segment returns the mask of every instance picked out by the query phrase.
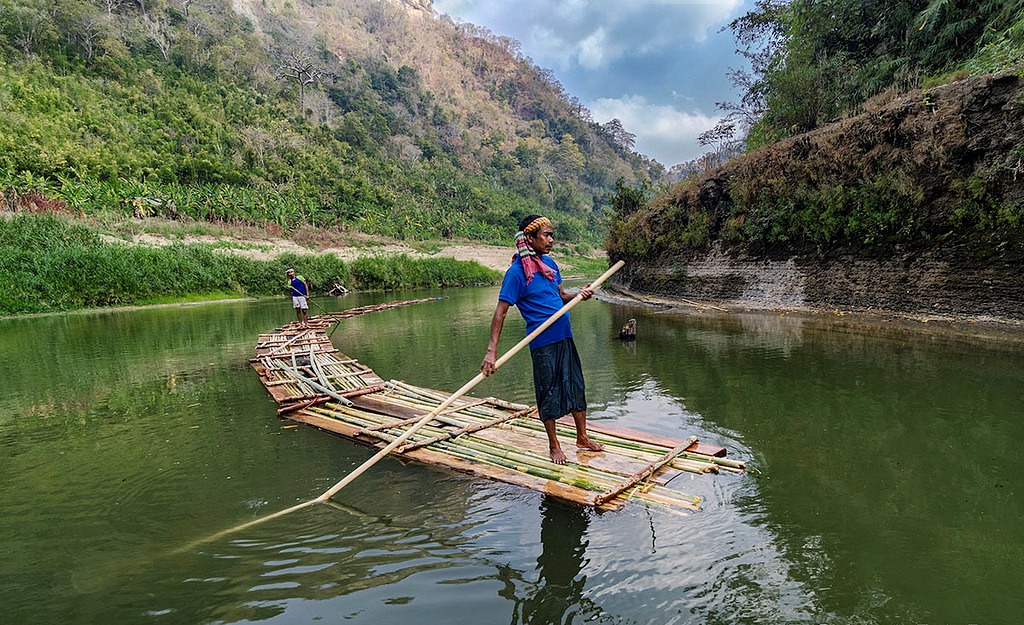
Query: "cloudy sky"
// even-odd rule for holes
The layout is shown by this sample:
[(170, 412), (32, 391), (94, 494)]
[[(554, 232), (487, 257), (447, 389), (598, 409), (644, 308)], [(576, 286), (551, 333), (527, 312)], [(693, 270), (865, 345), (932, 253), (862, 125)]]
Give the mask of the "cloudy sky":
[(721, 28), (753, 6), (750, 0), (434, 0), (435, 11), (487, 28), (495, 34), (512, 37), (522, 43), (522, 53), (540, 67), (550, 69), (569, 94), (578, 98), (601, 124), (617, 117), (628, 131), (636, 135), (635, 149), (668, 167), (697, 157), (707, 151), (695, 138), (715, 125), (721, 114), (714, 104), (721, 101), (737, 101), (739, 97), (727, 78), (728, 69), (746, 67), (735, 53), (736, 45), (730, 30)]

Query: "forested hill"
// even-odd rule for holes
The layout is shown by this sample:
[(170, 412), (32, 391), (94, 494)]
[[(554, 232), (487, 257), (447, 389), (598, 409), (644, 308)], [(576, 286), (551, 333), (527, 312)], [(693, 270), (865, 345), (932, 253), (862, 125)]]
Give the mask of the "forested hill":
[(615, 120), (602, 125), (546, 71), (522, 55), (517, 42), (436, 14), (427, 0), (0, 0), (0, 183), (8, 207), (65, 206), (78, 213), (118, 213), (260, 224), (334, 226), (405, 238), (467, 238), (502, 241), (517, 218), (533, 211), (553, 214), (562, 240), (599, 242), (609, 216), (608, 199), (618, 180), (629, 187), (660, 180), (665, 169), (633, 151), (633, 136)]

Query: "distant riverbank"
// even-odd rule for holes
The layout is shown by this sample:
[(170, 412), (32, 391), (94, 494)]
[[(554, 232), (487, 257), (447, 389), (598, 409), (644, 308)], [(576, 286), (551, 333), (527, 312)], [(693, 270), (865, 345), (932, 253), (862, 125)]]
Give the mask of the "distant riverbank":
[(272, 255), (261, 244), (242, 241), (231, 243), (222, 238), (212, 242), (183, 237), (170, 237), (160, 245), (141, 244), (112, 230), (53, 215), (9, 214), (0, 220), (0, 268), (6, 276), (0, 295), (0, 316), (242, 297), (276, 295), (284, 293), (284, 269), (294, 266), (306, 279), (314, 294), (325, 294), (337, 286), (352, 291), (363, 291), (431, 287), (454, 287), (495, 283), (501, 275), (496, 271), (476, 262), (446, 257), (411, 256), (405, 253), (372, 251), (345, 260), (339, 255), (296, 246), (296, 250)]
[[(446, 288), (497, 283), (512, 257), (512, 248), (461, 241), (431, 242), (404, 242), (333, 230), (302, 229), (287, 238), (253, 228), (154, 220), (123, 220), (105, 224), (61, 214), (0, 213), (0, 267), (7, 277), (0, 291), (0, 316), (20, 315), (115, 307), (177, 304), (282, 294), (284, 269), (294, 266), (306, 279), (315, 295), (325, 295), (337, 286), (350, 291), (382, 291), (413, 288)], [(565, 277), (596, 275), (607, 266), (603, 254), (584, 256), (555, 249)]]
[(878, 309), (820, 308), (790, 305), (785, 302), (753, 301), (742, 301), (723, 299), (692, 299), (675, 296), (636, 292), (619, 285), (609, 285), (601, 292), (601, 299), (621, 305), (638, 305), (676, 314), (739, 319), (757, 325), (764, 325), (769, 318), (787, 319), (789, 324), (798, 319), (805, 329), (816, 328), (831, 332), (861, 332), (876, 336), (888, 336), (896, 338), (910, 334), (916, 336), (927, 335), (938, 342), (983, 342), (991, 348), (1021, 349), (1024, 345), (1024, 322), (1017, 319), (962, 316), (946, 314), (910, 314), (905, 312)]

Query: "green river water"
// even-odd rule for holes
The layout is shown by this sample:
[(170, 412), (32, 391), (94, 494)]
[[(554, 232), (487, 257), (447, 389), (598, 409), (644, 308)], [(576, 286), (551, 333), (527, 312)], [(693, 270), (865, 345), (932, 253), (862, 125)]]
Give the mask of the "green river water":
[[(633, 505), (620, 512), (600, 514), (550, 501), (538, 492), (387, 458), (339, 494), (334, 506), (316, 505), (220, 539), (197, 543), (212, 534), (317, 496), (370, 456), (370, 450), (308, 427), (286, 427), (248, 363), (257, 335), (291, 319), (290, 303), (283, 299), (0, 320), (0, 622), (13, 625), (98, 623), (106, 625), (235, 623), (498, 624), (518, 623), (1011, 625), (1024, 620), (1024, 342), (975, 339), (912, 327), (773, 314), (695, 315), (593, 301), (576, 306), (571, 316), (587, 377), (590, 419), (720, 445), (758, 469), (761, 475), (684, 476), (673, 486), (704, 498), (703, 511), (683, 514)], [(497, 289), (361, 294), (315, 301), (332, 309), (439, 294), (448, 299), (352, 318), (333, 334), (335, 346), (388, 378), (452, 392), (478, 373)], [(522, 353), (471, 393), (531, 403), (529, 357)], [(514, 311), (507, 322), (502, 352), (522, 337), (522, 322)], [(638, 320), (638, 341), (619, 342), (617, 330), (631, 316)]]

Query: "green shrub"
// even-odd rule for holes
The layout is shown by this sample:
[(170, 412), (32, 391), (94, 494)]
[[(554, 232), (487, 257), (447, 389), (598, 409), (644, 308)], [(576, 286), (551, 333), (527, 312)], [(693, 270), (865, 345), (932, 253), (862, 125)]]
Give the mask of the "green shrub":
[(367, 257), (348, 263), (332, 255), (284, 255), (268, 262), (218, 253), (212, 245), (178, 243), (162, 248), (141, 247), (118, 242), (105, 243), (95, 231), (50, 215), (17, 215), (0, 219), (0, 269), (6, 277), (0, 292), (0, 315), (55, 311), (136, 303), (219, 293), (234, 293), (251, 296), (285, 294), (285, 269), (293, 266), (303, 274), (314, 293), (327, 293), (336, 283), (353, 290), (385, 290), (430, 287), (450, 287), (494, 283), (500, 275), (475, 263), (442, 258), (415, 259), (405, 255)]

